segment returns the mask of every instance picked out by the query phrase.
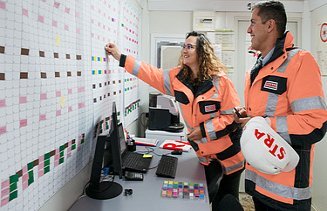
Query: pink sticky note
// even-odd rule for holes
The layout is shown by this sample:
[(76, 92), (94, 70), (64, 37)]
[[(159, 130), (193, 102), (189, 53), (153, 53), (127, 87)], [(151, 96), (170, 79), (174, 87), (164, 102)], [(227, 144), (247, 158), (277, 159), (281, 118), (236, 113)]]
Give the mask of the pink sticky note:
[(60, 97), (61, 95), (61, 91), (56, 91), (56, 97)]
[(27, 119), (21, 119), (20, 122), (20, 128), (27, 126)]
[(39, 158), (39, 163), (43, 163), (44, 161), (44, 156), (43, 155), (39, 156), (38, 160)]
[(39, 171), (43, 170), (44, 166), (44, 162), (40, 163), (39, 163), (38, 167), (38, 171)]
[(9, 180), (6, 180), (2, 182), (1, 185), (1, 189), (3, 189), (9, 186), (10, 183)]
[(57, 110), (56, 112), (56, 116), (60, 116), (61, 114), (61, 110)]
[(38, 21), (44, 23), (44, 16), (39, 15), (38, 17)]
[(6, 9), (6, 2), (0, 1), (0, 9)]
[(65, 24), (64, 27), (65, 30), (68, 31), (69, 31), (69, 26)]
[(56, 2), (55, 1), (53, 6), (56, 8), (59, 8), (60, 4), (61, 3)]
[(40, 96), (40, 100), (44, 100), (47, 99), (47, 94), (45, 93), (41, 93)]
[(22, 15), (27, 16), (28, 18), (29, 14), (28, 16), (28, 10), (23, 8), (22, 11)]
[(6, 100), (5, 99), (1, 99), (0, 102), (0, 108), (3, 107), (7, 106), (6, 105)]
[(43, 121), (46, 120), (46, 114), (40, 114), (39, 119), (39, 121)]
[(22, 104), (27, 103), (27, 97), (25, 96), (20, 96), (19, 99), (19, 104)]
[(1, 206), (5, 206), (9, 201), (9, 197), (2, 199), (1, 202)]
[(70, 13), (70, 8), (65, 7), (65, 13), (69, 13), (68, 14)]
[(9, 190), (11, 189), (8, 188), (6, 188), (1, 191), (1, 196), (9, 195)]
[(78, 93), (84, 92), (85, 91), (85, 87), (79, 87), (78, 89)]
[(22, 180), (23, 182), (28, 181), (29, 177), (29, 174), (27, 173), (22, 176)]
[(42, 177), (44, 175), (44, 171), (42, 170), (43, 171), (38, 171), (38, 177)]
[(23, 185), (23, 190), (27, 189), (28, 187), (28, 181), (24, 181), (26, 182), (23, 182), (22, 187)]
[(69, 106), (68, 108), (68, 112), (71, 112), (72, 110), (72, 106)]
[(0, 135), (1, 135), (7, 132), (6, 130), (6, 126), (2, 126), (1, 128), (0, 126)]
[(28, 166), (24, 166), (22, 169), (22, 173), (25, 174), (26, 174), (28, 170), (27, 167)]
[(78, 103), (78, 108), (80, 109), (85, 107), (85, 104), (83, 103)]
[(57, 21), (53, 20), (52, 21), (52, 25), (53, 27), (57, 27)]

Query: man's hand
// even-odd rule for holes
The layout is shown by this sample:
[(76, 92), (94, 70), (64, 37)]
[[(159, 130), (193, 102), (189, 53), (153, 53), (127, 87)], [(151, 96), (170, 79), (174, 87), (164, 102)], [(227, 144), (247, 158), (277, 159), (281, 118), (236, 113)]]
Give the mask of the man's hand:
[(119, 61), (121, 56), (121, 54), (119, 50), (115, 44), (113, 43), (107, 43), (105, 47), (106, 52), (110, 55), (112, 55), (115, 59)]
[(235, 107), (234, 110), (234, 120), (236, 123), (240, 123), (243, 128), (244, 126), (244, 125), (252, 118), (247, 116), (246, 109), (243, 107)]

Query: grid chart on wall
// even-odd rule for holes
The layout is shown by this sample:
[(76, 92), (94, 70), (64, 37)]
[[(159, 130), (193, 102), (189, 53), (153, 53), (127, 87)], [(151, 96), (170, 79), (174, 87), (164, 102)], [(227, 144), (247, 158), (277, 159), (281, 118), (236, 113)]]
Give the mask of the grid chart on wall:
[[(136, 2), (124, 2), (122, 5), (122, 9), (120, 18), (121, 20), (120, 26), (121, 30), (119, 30), (120, 34), (120, 46), (122, 46), (122, 52), (127, 55), (131, 55), (138, 59), (139, 55), (139, 33), (141, 26), (140, 17), (142, 12), (140, 8)], [(123, 89), (124, 95), (124, 112), (123, 110), (124, 118), (124, 124), (128, 125), (134, 121), (139, 115), (139, 101), (138, 95), (134, 95), (138, 87), (138, 81), (136, 77), (123, 70), (123, 68), (118, 68), (125, 72), (124, 77), (124, 85)]]
[[(107, 56), (104, 50), (104, 45), (109, 41), (117, 43), (124, 53), (131, 54), (138, 57), (140, 21), (139, 16), (141, 9), (133, 0), (97, 0), (91, 1), (75, 0), (71, 1), (47, 0), (0, 0), (0, 187), (0, 210), (37, 210), (51, 197), (86, 166), (92, 157), (95, 145), (95, 127), (99, 124), (101, 131), (109, 129), (110, 116), (112, 109), (112, 102), (116, 102), (118, 111), (118, 119), (127, 125), (137, 118), (138, 108), (138, 81), (118, 66), (118, 62)], [(133, 108), (127, 113), (125, 108)]]

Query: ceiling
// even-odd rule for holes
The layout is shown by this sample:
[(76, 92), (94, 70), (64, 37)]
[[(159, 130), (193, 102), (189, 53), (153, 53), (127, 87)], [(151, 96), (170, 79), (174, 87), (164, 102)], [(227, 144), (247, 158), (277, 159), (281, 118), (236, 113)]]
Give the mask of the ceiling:
[[(258, 0), (147, 0), (148, 8), (149, 11), (153, 10), (157, 10), (182, 11), (207, 10), (214, 11), (232, 11), (237, 12), (244, 11), (248, 11), (248, 4), (258, 2)], [(285, 7), (288, 12), (302, 12), (303, 10), (304, 0), (289, 0), (285, 1), (281, 1), (284, 3)]]

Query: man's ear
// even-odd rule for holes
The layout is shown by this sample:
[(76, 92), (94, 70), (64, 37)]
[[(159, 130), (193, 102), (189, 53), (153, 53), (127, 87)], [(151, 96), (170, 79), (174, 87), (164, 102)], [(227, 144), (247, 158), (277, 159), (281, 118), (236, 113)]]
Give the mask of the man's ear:
[(274, 31), (272, 30), (276, 29), (276, 21), (272, 19), (268, 20), (266, 23), (268, 33), (269, 32)]

